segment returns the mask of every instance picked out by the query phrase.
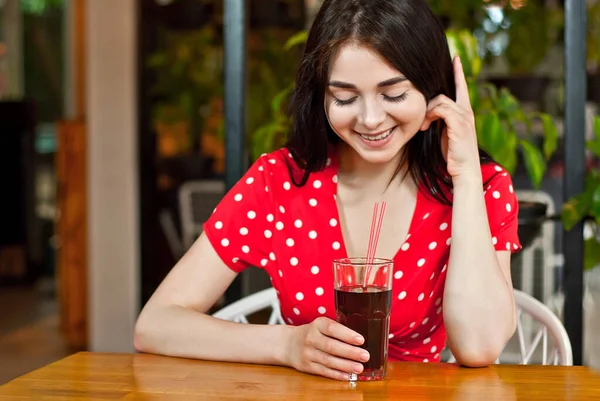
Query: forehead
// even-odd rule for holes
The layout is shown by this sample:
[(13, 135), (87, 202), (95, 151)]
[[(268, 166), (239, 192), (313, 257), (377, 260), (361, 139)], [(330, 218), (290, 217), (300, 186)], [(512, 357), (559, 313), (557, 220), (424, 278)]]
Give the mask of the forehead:
[(355, 42), (348, 42), (341, 45), (337, 51), (333, 56), (330, 63), (329, 76), (330, 80), (337, 80), (355, 84), (356, 85), (373, 83), (374, 85), (384, 80), (401, 75), (403, 74), (393, 67), (389, 62), (376, 52), (370, 48), (362, 44)]

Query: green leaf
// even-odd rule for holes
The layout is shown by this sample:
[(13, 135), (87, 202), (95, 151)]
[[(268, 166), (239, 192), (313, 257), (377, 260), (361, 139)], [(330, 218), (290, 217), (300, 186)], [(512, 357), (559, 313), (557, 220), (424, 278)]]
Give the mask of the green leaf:
[(546, 169), (546, 164), (541, 151), (528, 141), (521, 139), (519, 143), (523, 152), (523, 156), (527, 173), (535, 189), (538, 189), (540, 185)]
[(471, 32), (467, 30), (462, 30), (458, 31), (454, 30), (446, 30), (446, 36), (451, 56), (459, 56), (462, 64), (464, 73), (467, 78), (478, 76), (481, 70), (482, 65), (482, 61), (477, 52), (477, 41)]
[(487, 114), (476, 114), (475, 117), (475, 124), (478, 143), (479, 147), (480, 147), (487, 151), (488, 145), (487, 147), (486, 136), (483, 134), (484, 130), (484, 126)]
[(600, 260), (600, 244), (594, 236), (590, 238), (585, 240), (584, 243), (584, 270), (590, 270), (596, 267)]
[(474, 76), (472, 70), (471, 60), (470, 60), (462, 38), (459, 32), (450, 30), (446, 32), (447, 41), (450, 51), (451, 57), (459, 56), (461, 60), (465, 77), (469, 78)]
[(595, 135), (593, 139), (586, 142), (586, 146), (596, 157), (600, 157), (600, 117), (596, 116), (594, 117), (593, 126)]
[(508, 130), (505, 134), (505, 140), (504, 144), (500, 150), (498, 150), (498, 155), (496, 161), (502, 165), (511, 175), (515, 172), (518, 162), (516, 148), (517, 150), (518, 140), (516, 133), (512, 130)]
[(591, 151), (596, 157), (600, 157), (600, 137), (596, 137), (596, 138), (592, 140), (586, 141), (586, 145), (587, 149)]
[(561, 220), (566, 231), (571, 230), (574, 225), (579, 222), (588, 214), (589, 208), (589, 203), (582, 194), (581, 195), (573, 197), (563, 205), (561, 213)]
[(495, 103), (498, 101), (498, 88), (493, 84), (489, 82), (485, 82), (481, 84), (481, 87), (486, 91), (489, 98)]
[(551, 116), (545, 113), (540, 113), (540, 117), (543, 123), (544, 137), (543, 150), (545, 159), (547, 160), (550, 158), (557, 148), (558, 132), (557, 128)]
[(565, 229), (570, 230), (574, 224), (580, 221), (591, 214), (597, 221), (600, 220), (600, 214), (597, 215), (593, 208), (594, 201), (594, 197), (598, 197), (597, 192), (600, 185), (600, 172), (593, 170), (586, 175), (585, 182), (585, 191), (569, 199), (563, 206), (561, 216)]
[(456, 31), (452, 30), (447, 30), (446, 33), (446, 37), (448, 44), (449, 50), (451, 57), (455, 57), (456, 55), (460, 56), (460, 52), (458, 48), (458, 40), (459, 42), (458, 34)]
[(287, 40), (284, 46), (284, 50), (289, 50), (297, 45), (306, 43), (306, 41), (308, 37), (308, 32), (306, 31), (302, 31), (295, 34)]
[(475, 79), (473, 78), (467, 78), (467, 88), (469, 88), (469, 98), (471, 102), (471, 107), (473, 110), (474, 114), (476, 109), (477, 111), (477, 106), (481, 103), (479, 89), (479, 85)]
[(507, 117), (510, 117), (515, 114), (520, 107), (517, 100), (510, 92), (507, 88), (501, 88), (498, 95), (497, 109), (499, 113)]
[(502, 163), (500, 159), (502, 151), (506, 143), (506, 131), (502, 125), (498, 115), (494, 111), (488, 114), (476, 116), (477, 135), (480, 146), (490, 154), (494, 159), (500, 163)]
[(274, 115), (281, 113), (281, 105), (287, 98), (290, 94), (294, 88), (293, 84), (278, 93), (273, 99), (271, 104), (271, 108)]
[(594, 217), (600, 219), (600, 186), (596, 186), (593, 191), (592, 200), (591, 211)]
[[(479, 56), (477, 50), (477, 42), (475, 38), (472, 33), (467, 30), (463, 30), (459, 32), (459, 38), (463, 45), (465, 54), (469, 63), (470, 69), (470, 76), (477, 77), (480, 73), (482, 65), (482, 61)], [(461, 61), (463, 60), (461, 56)]]

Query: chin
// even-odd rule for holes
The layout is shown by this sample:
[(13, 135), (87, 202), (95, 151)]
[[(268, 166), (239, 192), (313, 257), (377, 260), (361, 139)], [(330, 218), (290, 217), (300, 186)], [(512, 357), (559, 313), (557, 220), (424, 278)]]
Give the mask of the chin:
[(359, 156), (365, 161), (372, 164), (385, 164), (397, 161), (401, 150), (393, 151), (395, 150), (377, 151), (376, 152), (370, 151), (364, 151), (360, 150), (362, 151), (358, 151)]

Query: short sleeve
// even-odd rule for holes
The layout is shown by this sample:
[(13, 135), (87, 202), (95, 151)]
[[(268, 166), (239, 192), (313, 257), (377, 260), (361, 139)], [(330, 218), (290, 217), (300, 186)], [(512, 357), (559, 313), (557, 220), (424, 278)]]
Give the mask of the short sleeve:
[(220, 202), (211, 216), (203, 225), (204, 232), (214, 249), (225, 264), (238, 273), (251, 266), (264, 267), (271, 251), (271, 233), (268, 226), (269, 212), (272, 202), (269, 190), (268, 169), (268, 160), (263, 156), (252, 165), (241, 179), (231, 188)]
[(522, 248), (521, 244), (518, 237), (518, 201), (512, 184), (512, 180), (509, 174), (499, 166), (495, 165), (489, 167), (491, 179), (490, 177), (485, 186), (485, 199), (488, 218), (493, 243), (496, 250), (508, 250), (512, 252), (516, 252)]

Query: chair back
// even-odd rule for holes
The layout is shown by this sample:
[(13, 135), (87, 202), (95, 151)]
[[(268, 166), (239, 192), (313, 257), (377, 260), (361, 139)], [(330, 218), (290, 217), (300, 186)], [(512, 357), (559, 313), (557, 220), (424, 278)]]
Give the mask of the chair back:
[[(573, 364), (571, 344), (567, 332), (558, 317), (545, 305), (533, 297), (519, 290), (514, 290), (515, 302), (517, 309), (517, 330), (506, 346), (502, 354), (496, 363), (527, 364), (558, 365), (569, 366)], [(219, 318), (240, 323), (248, 323), (248, 316), (264, 309), (271, 308), (271, 313), (267, 324), (285, 324), (282, 318), (275, 288), (268, 288), (241, 299), (216, 312), (213, 316)], [(536, 326), (536, 330), (529, 333), (523, 329), (525, 321), (532, 327)], [(447, 351), (449, 355), (446, 362), (456, 362), (455, 358)]]
[(182, 236), (182, 241), (184, 252), (191, 247), (195, 240), (199, 237), (203, 230), (203, 225), (208, 219), (225, 194), (225, 185), (223, 181), (198, 180), (200, 181), (188, 181), (182, 184), (179, 189), (178, 196), (180, 211), (180, 217)]

